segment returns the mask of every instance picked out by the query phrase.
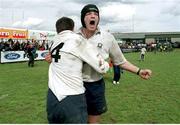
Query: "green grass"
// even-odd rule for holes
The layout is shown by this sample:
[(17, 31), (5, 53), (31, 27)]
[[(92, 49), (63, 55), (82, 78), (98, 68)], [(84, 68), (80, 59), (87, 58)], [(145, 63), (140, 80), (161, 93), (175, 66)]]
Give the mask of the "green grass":
[[(155, 53), (146, 53), (146, 59), (143, 63), (138, 61), (139, 53), (131, 53), (125, 54), (126, 58), (131, 62), (136, 65), (143, 68), (148, 68), (152, 69), (153, 73), (151, 80), (143, 80), (135, 75), (125, 71), (122, 75), (119, 85), (112, 85), (112, 79), (113, 75), (111, 71), (104, 75), (106, 82), (106, 95), (108, 110), (105, 114), (103, 114), (101, 119), (101, 123), (150, 123), (180, 123), (180, 50), (176, 50), (172, 52), (162, 53), (153, 54)], [(20, 63), (16, 63), (0, 64), (0, 123), (47, 123), (46, 112), (46, 98), (48, 79), (48, 64), (43, 61), (35, 61), (35, 67), (31, 68), (27, 67), (27, 62)]]
[(48, 69), (48, 65), (47, 63), (42, 61), (37, 61), (39, 62), (35, 62), (35, 67), (31, 68), (27, 67), (27, 63), (18, 63), (0, 64), (0, 112), (0, 123), (47, 123), (46, 116), (45, 105), (46, 107), (46, 101), (47, 81)]

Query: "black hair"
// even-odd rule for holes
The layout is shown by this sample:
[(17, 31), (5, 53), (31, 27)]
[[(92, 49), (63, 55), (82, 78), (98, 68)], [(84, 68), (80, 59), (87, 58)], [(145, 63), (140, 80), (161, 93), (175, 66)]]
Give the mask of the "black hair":
[(86, 28), (85, 21), (84, 23), (84, 18), (86, 14), (86, 13), (90, 12), (94, 11), (92, 12), (97, 12), (99, 17), (99, 10), (97, 6), (93, 4), (87, 4), (86, 7), (85, 5), (81, 11), (81, 20), (82, 26)]
[(59, 19), (56, 21), (56, 29), (57, 33), (59, 33), (65, 30), (69, 30), (73, 31), (74, 27), (74, 22), (71, 18), (65, 17), (63, 17)]

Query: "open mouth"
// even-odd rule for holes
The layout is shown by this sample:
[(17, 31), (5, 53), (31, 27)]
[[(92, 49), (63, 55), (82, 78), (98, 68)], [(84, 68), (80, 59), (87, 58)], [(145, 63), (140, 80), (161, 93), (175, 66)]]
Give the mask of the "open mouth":
[(95, 25), (95, 21), (90, 21), (90, 25)]

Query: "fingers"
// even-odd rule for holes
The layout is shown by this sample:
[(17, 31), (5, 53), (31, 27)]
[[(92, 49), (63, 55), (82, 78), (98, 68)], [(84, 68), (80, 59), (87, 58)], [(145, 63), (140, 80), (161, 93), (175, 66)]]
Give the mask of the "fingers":
[(146, 79), (146, 80), (150, 78), (152, 74), (152, 71), (147, 69), (145, 70), (141, 70), (140, 75), (141, 78)]
[(101, 55), (97, 55), (97, 56), (99, 59), (99, 66), (105, 65), (104, 64), (104, 60)]
[(99, 62), (100, 67), (102, 65), (104, 65), (104, 60), (101, 58)]
[(104, 71), (105, 74), (109, 69), (109, 63), (108, 62), (104, 62), (100, 67), (100, 69)]
[(49, 52), (45, 57), (45, 61), (49, 63), (53, 62), (52, 61), (51, 54)]

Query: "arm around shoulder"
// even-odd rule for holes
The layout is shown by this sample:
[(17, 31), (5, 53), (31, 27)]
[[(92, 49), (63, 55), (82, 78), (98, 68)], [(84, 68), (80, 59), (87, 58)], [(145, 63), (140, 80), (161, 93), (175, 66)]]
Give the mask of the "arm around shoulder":
[(76, 52), (78, 54), (75, 54), (79, 56), (78, 57), (88, 64), (98, 72), (104, 74), (102, 73), (106, 73), (109, 69), (109, 66), (108, 61), (107, 63), (99, 53), (96, 47), (95, 47), (91, 44), (86, 41), (83, 41), (85, 42), (81, 42), (83, 43), (79, 45), (74, 53)]

